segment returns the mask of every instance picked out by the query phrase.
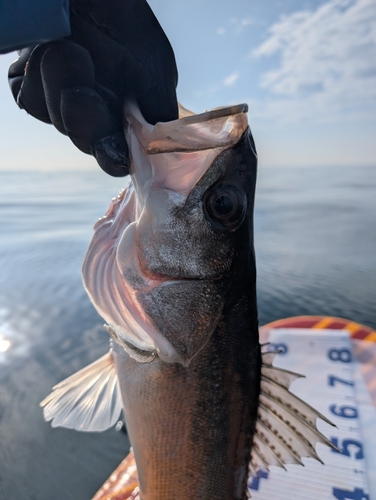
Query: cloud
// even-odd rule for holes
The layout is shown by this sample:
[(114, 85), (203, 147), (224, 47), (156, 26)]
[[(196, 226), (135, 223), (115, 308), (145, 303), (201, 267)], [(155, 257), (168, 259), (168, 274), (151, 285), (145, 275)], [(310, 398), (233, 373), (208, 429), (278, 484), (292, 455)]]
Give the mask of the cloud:
[(243, 26), (251, 26), (249, 25), (253, 24), (253, 20), (250, 18), (244, 18), (240, 20), (240, 25)]
[(227, 21), (227, 27), (223, 26), (219, 26), (216, 30), (216, 34), (220, 36), (231, 34), (240, 35), (250, 26), (255, 23), (252, 18), (248, 17), (241, 18), (233, 17)]
[(250, 26), (256, 22), (250, 17), (245, 17), (241, 18), (235, 17), (231, 17), (229, 21), (230, 29), (235, 35), (239, 35), (243, 33), (245, 29), (246, 29)]
[(259, 85), (271, 92), (274, 96), (280, 96), (279, 101), (274, 103), (282, 109), (292, 105), (298, 115), (306, 116), (310, 109), (317, 114), (332, 119), (341, 115), (371, 117), (375, 112), (376, 94), (376, 0), (329, 0), (314, 11), (302, 10), (283, 17), (269, 28), (268, 36), (264, 42), (252, 52), (252, 57), (259, 58), (275, 55), (280, 57), (278, 67), (263, 74)]
[(222, 27), (218, 27), (220, 28), (217, 28), (216, 33), (218, 35), (224, 35), (226, 33), (226, 29)]
[(238, 72), (234, 72), (229, 75), (223, 80), (223, 85), (227, 87), (233, 86), (237, 81), (239, 79), (240, 75)]

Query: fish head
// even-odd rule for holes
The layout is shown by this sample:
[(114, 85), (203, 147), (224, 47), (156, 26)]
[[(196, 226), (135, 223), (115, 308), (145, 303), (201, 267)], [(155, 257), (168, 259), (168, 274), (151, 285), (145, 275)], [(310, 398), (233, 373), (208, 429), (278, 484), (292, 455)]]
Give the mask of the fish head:
[(127, 113), (126, 137), (130, 148), (132, 168), (132, 184), (112, 204), (106, 216), (97, 223), (95, 233), (83, 266), (84, 285), (99, 313), (106, 319), (111, 334), (131, 356), (139, 361), (150, 362), (157, 356), (165, 362), (177, 362), (187, 366), (192, 359), (206, 344), (217, 325), (232, 289), (230, 285), (234, 278), (234, 267), (253, 250), (253, 211), (257, 158), (251, 133), (248, 127), (244, 108), (238, 107), (190, 117), (152, 127), (143, 120), (137, 108), (133, 106)]

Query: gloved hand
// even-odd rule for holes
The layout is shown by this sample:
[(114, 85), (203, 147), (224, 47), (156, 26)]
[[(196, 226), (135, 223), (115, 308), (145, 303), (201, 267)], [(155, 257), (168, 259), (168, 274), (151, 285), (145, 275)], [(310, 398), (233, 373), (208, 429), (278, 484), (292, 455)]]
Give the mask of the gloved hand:
[(129, 173), (129, 163), (128, 148), (123, 135), (123, 109), (125, 100), (131, 98), (136, 99), (143, 115), (149, 123), (154, 124), (159, 121), (169, 121), (178, 118), (178, 108), (176, 96), (177, 72), (174, 54), (167, 38), (150, 8), (145, 0), (70, 0), (71, 37), (21, 50), (19, 59), (9, 68), (9, 81), (14, 98), (20, 107), (39, 120), (53, 124), (61, 133), (66, 134), (81, 151), (94, 155), (103, 170), (113, 176), (123, 176)]

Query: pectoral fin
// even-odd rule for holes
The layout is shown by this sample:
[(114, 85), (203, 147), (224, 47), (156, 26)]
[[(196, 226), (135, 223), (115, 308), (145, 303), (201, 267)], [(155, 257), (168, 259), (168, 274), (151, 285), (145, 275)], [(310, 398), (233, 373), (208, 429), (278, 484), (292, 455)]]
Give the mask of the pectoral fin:
[(53, 387), (53, 391), (40, 403), (46, 421), (51, 421), (52, 427), (63, 427), (83, 431), (103, 431), (115, 425), (122, 409), (121, 395), (112, 350), (107, 354)]

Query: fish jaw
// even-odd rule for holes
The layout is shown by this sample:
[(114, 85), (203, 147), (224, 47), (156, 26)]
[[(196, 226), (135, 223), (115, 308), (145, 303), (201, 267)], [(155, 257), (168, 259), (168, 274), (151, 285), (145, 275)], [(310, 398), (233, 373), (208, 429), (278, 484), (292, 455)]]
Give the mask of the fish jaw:
[[(152, 318), (153, 323), (179, 356), (179, 360), (184, 366), (188, 366), (195, 355), (204, 347), (214, 330), (221, 315), (224, 302), (224, 293), (220, 293), (224, 288), (224, 284), (204, 280), (193, 280), (188, 282), (182, 281), (167, 282), (146, 293), (139, 293), (138, 297), (146, 313)], [(158, 349), (160, 360), (169, 361), (163, 351)]]

